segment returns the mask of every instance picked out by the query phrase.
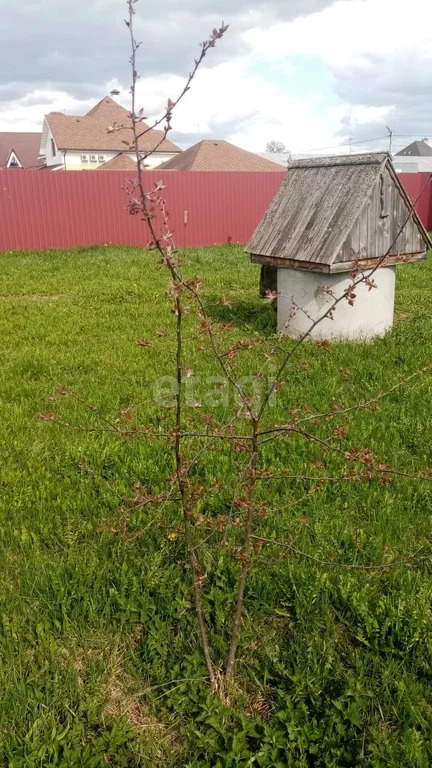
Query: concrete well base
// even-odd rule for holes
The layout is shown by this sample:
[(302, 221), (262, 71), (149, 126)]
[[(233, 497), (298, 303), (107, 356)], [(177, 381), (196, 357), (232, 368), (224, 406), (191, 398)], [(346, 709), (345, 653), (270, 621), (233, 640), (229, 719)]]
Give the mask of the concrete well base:
[[(314, 339), (334, 339), (367, 340), (384, 335), (393, 325), (396, 267), (379, 268), (373, 275), (377, 288), (370, 289), (364, 284), (359, 284), (355, 290), (356, 298), (353, 307), (344, 300), (339, 303), (335, 310), (333, 320), (326, 318), (319, 323), (311, 333), (310, 337)], [(336, 298), (343, 295), (345, 290), (352, 282), (347, 272), (330, 274), (278, 268), (277, 272), (278, 290), (278, 327), (281, 332), (293, 338), (300, 338), (310, 327), (312, 322), (324, 315), (335, 299), (323, 290), (323, 286), (330, 288)]]

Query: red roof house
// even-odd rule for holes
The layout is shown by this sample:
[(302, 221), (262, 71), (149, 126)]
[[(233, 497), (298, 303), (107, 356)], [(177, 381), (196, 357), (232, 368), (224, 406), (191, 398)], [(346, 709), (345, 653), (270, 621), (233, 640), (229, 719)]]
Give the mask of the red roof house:
[[(45, 158), (47, 166), (54, 166), (60, 163), (68, 170), (93, 170), (112, 160), (119, 154), (127, 152), (127, 144), (132, 141), (132, 123), (129, 111), (107, 95), (86, 114), (81, 116), (66, 115), (61, 112), (53, 112), (45, 115), (41, 145), (41, 153)], [(163, 131), (149, 128), (145, 123), (140, 123), (141, 136), (139, 140), (139, 149), (144, 153), (154, 150), (154, 154), (149, 159), (149, 165), (156, 165), (178, 153), (182, 150), (163, 135)]]
[(281, 165), (240, 148), (224, 140), (203, 140), (158, 166), (158, 169), (192, 171), (230, 171), (253, 172), (281, 172)]
[(38, 169), (43, 165), (43, 159), (39, 157), (41, 138), (41, 133), (19, 132), (0, 132), (0, 169), (11, 168)]
[(109, 170), (132, 171), (137, 172), (137, 163), (129, 154), (125, 153), (119, 153), (110, 160), (98, 166), (97, 170)]

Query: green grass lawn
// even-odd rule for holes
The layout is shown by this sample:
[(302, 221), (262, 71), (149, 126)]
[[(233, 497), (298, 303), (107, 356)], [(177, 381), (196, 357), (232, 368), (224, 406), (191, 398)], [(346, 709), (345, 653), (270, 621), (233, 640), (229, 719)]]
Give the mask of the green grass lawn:
[[(174, 319), (164, 297), (167, 280), (153, 256), (134, 249), (92, 248), (75, 251), (0, 255), (0, 457), (0, 764), (12, 768), (123, 766), (158, 768), (257, 766), (263, 768), (431, 766), (432, 762), (432, 579), (430, 555), (432, 483), (396, 477), (388, 486), (379, 481), (315, 485), (305, 481), (261, 483), (258, 501), (267, 506), (256, 525), (260, 536), (294, 543), (298, 549), (324, 561), (364, 565), (402, 560), (415, 553), (421, 559), (382, 571), (325, 567), (270, 544), (257, 552), (248, 588), (235, 691), (229, 706), (211, 698), (203, 681), (205, 670), (199, 649), (176, 503), (157, 508), (127, 504), (138, 481), (154, 495), (162, 492), (174, 463), (164, 439), (119, 439), (90, 407), (125, 428), (148, 425), (161, 433), (171, 426), (174, 412), (153, 402), (154, 381), (173, 372), (173, 336), (165, 335), (150, 346), (137, 346), (137, 339), (153, 339), (158, 328), (171, 332)], [(329, 410), (334, 402), (350, 405), (373, 396), (432, 360), (432, 261), (398, 268), (395, 327), (385, 338), (368, 345), (339, 343), (325, 350), (307, 343), (285, 375), (285, 384), (267, 418), (268, 423), (287, 423), (292, 409)], [(263, 365), (263, 338), (270, 342), (276, 332), (273, 310), (257, 298), (258, 271), (237, 246), (188, 251), (184, 259), (186, 273), (203, 277), (203, 293), (214, 321), (233, 323), (224, 336), (226, 347), (243, 338), (256, 345), (237, 359), (240, 375), (252, 375)], [(331, 438), (336, 426), (346, 426), (345, 448), (367, 447), (384, 463), (412, 474), (432, 467), (431, 374), (419, 378), (381, 401), (379, 413), (367, 411), (310, 427), (315, 434)], [(222, 546), (208, 545), (201, 554), (209, 576), (204, 593), (213, 653), (225, 657), (238, 564)], [(244, 457), (219, 444), (204, 454), (194, 470), (194, 481), (211, 490), (199, 508), (206, 518), (230, 511)], [(267, 444), (262, 451), (262, 464), (269, 469), (295, 473), (335, 475), (347, 469), (345, 462), (298, 437)], [(215, 359), (191, 340), (186, 343), (186, 365), (199, 378), (192, 398), (204, 407), (186, 409), (188, 420), (198, 427), (209, 412), (222, 424), (233, 410), (225, 404), (209, 405), (206, 379), (219, 373)], [(70, 427), (40, 419), (40, 413), (54, 413)], [(223, 297), (232, 301), (232, 307), (216, 304)], [(78, 397), (59, 396), (61, 387)]]

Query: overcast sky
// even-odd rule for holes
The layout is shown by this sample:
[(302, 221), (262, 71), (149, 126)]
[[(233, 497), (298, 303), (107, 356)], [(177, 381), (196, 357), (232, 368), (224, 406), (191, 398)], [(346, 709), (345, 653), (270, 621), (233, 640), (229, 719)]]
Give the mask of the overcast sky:
[[(268, 140), (279, 140), (295, 153), (334, 148), (351, 140), (353, 144), (377, 138), (357, 147), (386, 148), (386, 126), (393, 128), (397, 150), (415, 138), (432, 135), (432, 0), (196, 0), (166, 0), (162, 2), (139, 1), (136, 6), (136, 37), (144, 42), (140, 51), (140, 102), (149, 116), (157, 115), (168, 96), (174, 98), (182, 86), (200, 42), (221, 19), (230, 23), (230, 30), (206, 62), (174, 120), (172, 139), (185, 147), (202, 138), (224, 138), (252, 151), (264, 151)], [(126, 3), (119, 0), (0, 0), (1, 35), (0, 58), (0, 130), (41, 130), (43, 115), (52, 110), (81, 115), (115, 86), (121, 90), (121, 102), (128, 106), (128, 33), (123, 21)]]

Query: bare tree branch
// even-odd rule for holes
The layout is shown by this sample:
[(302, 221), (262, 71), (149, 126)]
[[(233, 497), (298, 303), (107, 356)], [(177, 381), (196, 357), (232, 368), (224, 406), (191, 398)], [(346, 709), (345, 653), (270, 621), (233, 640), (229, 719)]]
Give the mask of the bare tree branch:
[(273, 539), (252, 535), (253, 539), (261, 542), (270, 544), (287, 549), (293, 552), (297, 555), (324, 567), (329, 567), (347, 569), (355, 569), (364, 571), (373, 570), (385, 570), (391, 567), (400, 566), (411, 566), (420, 561), (425, 560), (430, 560), (432, 557), (432, 553), (424, 556), (418, 556), (424, 547), (423, 546), (414, 553), (401, 560), (380, 564), (370, 564), (366, 565), (360, 564), (341, 563), (334, 561), (326, 561), (311, 555), (302, 551), (290, 544), (286, 543), (282, 543)]

